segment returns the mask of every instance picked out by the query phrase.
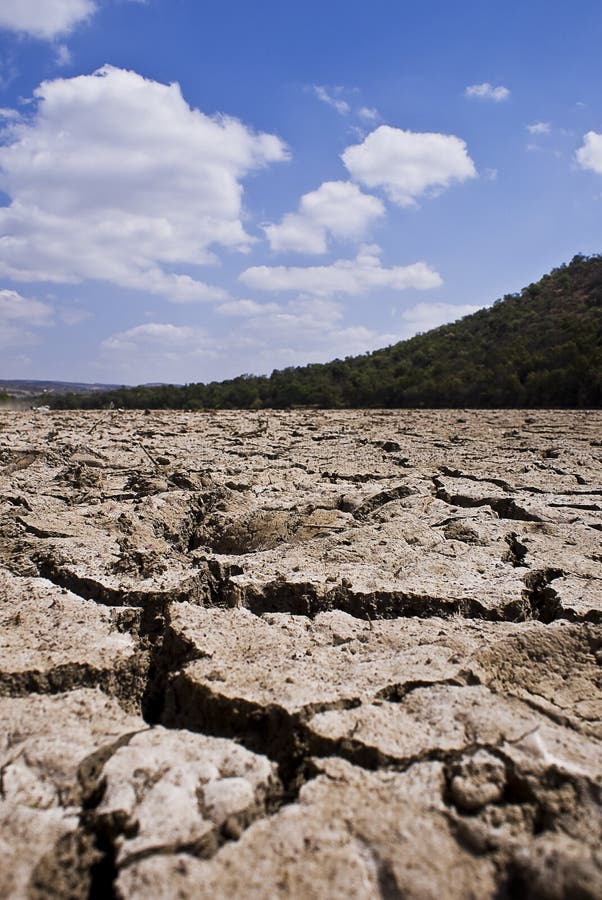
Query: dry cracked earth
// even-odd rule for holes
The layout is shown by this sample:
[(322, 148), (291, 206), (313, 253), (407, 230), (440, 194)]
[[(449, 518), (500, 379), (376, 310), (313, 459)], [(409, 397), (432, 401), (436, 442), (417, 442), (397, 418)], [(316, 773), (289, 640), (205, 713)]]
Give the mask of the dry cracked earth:
[(602, 412), (444, 411), (137, 413), (119, 412), (0, 413), (0, 896), (10, 898), (438, 898), (600, 898), (602, 888)]

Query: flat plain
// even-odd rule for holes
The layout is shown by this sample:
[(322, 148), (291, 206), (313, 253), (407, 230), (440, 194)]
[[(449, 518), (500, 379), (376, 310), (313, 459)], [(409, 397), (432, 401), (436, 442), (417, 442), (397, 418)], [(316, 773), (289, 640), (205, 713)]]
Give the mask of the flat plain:
[(235, 898), (599, 898), (602, 893), (602, 416), (600, 411), (400, 411), (113, 412), (0, 412), (0, 895), (4, 897)]

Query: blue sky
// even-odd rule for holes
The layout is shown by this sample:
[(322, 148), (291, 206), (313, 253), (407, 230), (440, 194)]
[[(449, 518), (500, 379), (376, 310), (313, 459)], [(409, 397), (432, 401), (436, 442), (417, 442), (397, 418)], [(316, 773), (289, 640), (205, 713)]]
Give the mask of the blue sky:
[(338, 0), (219, 0), (0, 0), (0, 376), (127, 383), (203, 381), (344, 356), (378, 348), (473, 311), (529, 283), (578, 253), (601, 253), (602, 174), (601, 13), (599, 2), (425, 2)]

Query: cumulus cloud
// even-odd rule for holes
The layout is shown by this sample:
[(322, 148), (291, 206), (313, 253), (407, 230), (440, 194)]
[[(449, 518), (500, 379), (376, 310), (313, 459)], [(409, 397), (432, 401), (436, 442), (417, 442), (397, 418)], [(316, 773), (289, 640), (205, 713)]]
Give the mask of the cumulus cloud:
[(445, 189), (454, 181), (462, 182), (477, 175), (475, 166), (467, 151), (465, 142), (453, 135), (434, 133), (417, 133), (383, 125), (369, 134), (362, 143), (348, 147), (343, 153), (341, 158), (353, 179), (368, 188), (382, 188), (391, 201), (401, 206), (409, 206), (415, 204), (417, 198), (429, 190), (439, 191)]
[(547, 122), (540, 121), (527, 125), (527, 129), (530, 134), (538, 135), (547, 134), (551, 133), (551, 124)]
[(203, 328), (182, 326), (168, 323), (147, 323), (112, 335), (101, 344), (101, 378), (112, 380), (118, 377), (138, 383), (145, 381), (187, 382), (213, 379), (219, 371), (219, 378), (235, 376), (245, 372), (265, 373), (276, 367), (325, 361), (341, 356), (359, 353), (387, 345), (397, 339), (394, 335), (379, 332), (362, 325), (349, 325), (344, 322), (344, 306), (330, 299), (317, 297), (301, 297), (284, 304), (260, 304), (250, 300), (240, 301), (237, 328), (224, 335), (210, 335)]
[(205, 264), (216, 261), (211, 248), (217, 246), (246, 250), (252, 241), (242, 225), (242, 180), (248, 172), (287, 158), (286, 146), (275, 135), (256, 133), (238, 120), (222, 115), (208, 116), (186, 103), (177, 84), (165, 85), (144, 78), (135, 73), (108, 66), (91, 75), (45, 82), (35, 92), (37, 105), (30, 119), (7, 123), (4, 134), (4, 146), (0, 147), (0, 188), (11, 197), (11, 206), (0, 208), (0, 275), (21, 281), (79, 282), (85, 279), (100, 279), (128, 288), (144, 290), (184, 302), (226, 298), (225, 292), (173, 270), (179, 267)]
[(204, 329), (190, 326), (179, 326), (168, 323), (146, 323), (121, 332), (116, 333), (102, 342), (101, 346), (104, 351), (133, 350), (142, 345), (147, 348), (160, 346), (163, 351), (179, 353), (183, 348), (198, 351), (202, 345), (208, 342), (208, 334)]
[(233, 300), (216, 307), (216, 312), (229, 317), (245, 318), (270, 315), (270, 314), (279, 312), (280, 308), (277, 304), (267, 303), (259, 303), (253, 300), (245, 299)]
[(97, 8), (95, 0), (3, 0), (0, 4), (0, 27), (41, 39), (51, 40), (60, 35), (65, 35), (93, 15)]
[(344, 307), (339, 303), (330, 299), (318, 297), (300, 297), (280, 306), (279, 311), (265, 319), (249, 319), (239, 337), (246, 343), (246, 348), (240, 348), (248, 360), (245, 371), (269, 371), (275, 367), (328, 361), (336, 357), (362, 353), (391, 343), (393, 337), (362, 325), (347, 325), (344, 320)]
[(339, 260), (328, 266), (292, 267), (279, 266), (275, 267), (259, 266), (246, 269), (240, 276), (240, 280), (250, 288), (268, 291), (296, 291), (314, 296), (345, 295), (357, 295), (377, 288), (400, 290), (411, 288), (422, 290), (438, 287), (443, 283), (440, 275), (422, 261), (407, 266), (383, 267), (380, 258), (380, 248), (373, 245), (363, 245), (355, 260)]
[(336, 87), (329, 90), (322, 86), (314, 85), (313, 88), (315, 94), (322, 102), (336, 110), (340, 115), (347, 115), (350, 111), (350, 104), (340, 96), (343, 89), (340, 87)]
[(225, 335), (210, 335), (202, 328), (159, 323), (144, 324), (113, 335), (102, 343), (102, 356), (109, 365), (106, 376), (109, 381), (118, 372), (132, 380), (195, 381), (213, 379), (218, 371), (223, 378), (247, 372), (264, 373), (278, 367), (328, 361), (334, 358), (367, 352), (460, 318), (476, 311), (481, 307), (443, 303), (418, 303), (400, 314), (401, 328), (394, 333), (378, 331), (361, 324), (350, 324), (345, 321), (345, 307), (341, 302), (321, 296), (300, 296), (286, 303), (261, 304), (251, 300), (242, 301), (238, 311), (231, 305), (232, 314), (239, 316), (236, 329)]
[(117, 377), (129, 382), (140, 383), (146, 381), (180, 382), (203, 379), (208, 371), (205, 366), (216, 360), (220, 355), (214, 341), (204, 328), (192, 326), (185, 326), (168, 323), (149, 322), (111, 335), (101, 343), (98, 367), (105, 377), (113, 379)]
[(268, 322), (256, 320), (247, 322), (247, 333), (255, 333), (263, 339), (269, 336), (271, 342), (279, 343), (283, 337), (289, 341), (295, 338), (305, 338), (330, 331), (334, 326), (338, 326), (344, 315), (344, 308), (342, 304), (329, 298), (304, 296), (293, 299), (287, 304), (274, 304), (275, 308)]
[(401, 313), (401, 318), (405, 324), (404, 331), (404, 337), (410, 337), (419, 332), (425, 332), (444, 324), (450, 323), (475, 312), (482, 307), (467, 304), (457, 305), (440, 302), (441, 303), (419, 303), (407, 309)]
[(465, 90), (465, 97), (489, 100), (495, 102), (502, 102), (509, 98), (511, 91), (504, 86), (494, 86), (487, 82), (467, 86)]
[(384, 206), (378, 198), (365, 194), (355, 185), (349, 182), (323, 182), (317, 190), (305, 194), (301, 199), (298, 212), (287, 214), (280, 223), (266, 226), (265, 231), (272, 249), (276, 251), (295, 251), (313, 254), (326, 253), (328, 246), (328, 237), (348, 239), (358, 239), (364, 236), (369, 226), (385, 212)]
[(52, 324), (53, 311), (50, 306), (34, 299), (27, 298), (15, 291), (9, 290), (0, 290), (0, 346), (4, 348), (11, 348), (17, 345), (29, 345), (37, 342), (38, 338), (34, 329)]
[(101, 378), (109, 380), (121, 379), (125, 382), (138, 383), (160, 381), (170, 383), (205, 380), (210, 376), (211, 368), (223, 352), (223, 348), (208, 333), (204, 328), (161, 322), (148, 322), (110, 335), (100, 344), (100, 355), (95, 367)]
[(602, 174), (602, 134), (591, 131), (584, 135), (583, 144), (576, 152), (576, 158), (578, 163), (581, 168)]

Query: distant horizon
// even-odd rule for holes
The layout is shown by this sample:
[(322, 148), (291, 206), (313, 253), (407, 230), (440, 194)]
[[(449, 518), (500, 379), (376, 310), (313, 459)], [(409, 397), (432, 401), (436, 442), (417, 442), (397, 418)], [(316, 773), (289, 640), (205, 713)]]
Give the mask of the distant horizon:
[[(284, 367), (273, 367), (263, 372), (238, 372), (225, 378), (193, 379), (180, 382), (173, 381), (119, 382), (112, 381), (106, 382), (95, 381), (91, 382), (79, 379), (56, 379), (44, 377), (34, 378), (0, 378), (0, 391), (3, 385), (16, 384), (30, 385), (41, 384), (60, 385), (68, 387), (77, 387), (96, 388), (109, 390), (118, 390), (122, 388), (175, 387), (184, 387), (191, 384), (228, 381), (244, 378), (260, 379), (269, 378), (274, 373), (288, 368)], [(381, 350), (385, 350), (394, 344), (389, 344), (384, 347), (377, 347), (367, 351), (363, 354), (348, 354), (348, 356), (355, 356), (370, 355)], [(479, 308), (475, 312), (489, 308), (501, 299), (505, 299), (510, 295), (507, 293), (503, 296)], [(550, 271), (562, 268), (572, 262), (567, 260), (562, 262), (555, 266)], [(451, 322), (441, 324), (454, 324), (462, 318), (470, 317), (474, 314), (470, 312)], [(416, 334), (422, 334), (434, 331), (442, 325), (435, 325), (424, 332), (420, 331)], [(324, 360), (324, 365), (333, 362), (342, 357), (331, 357)], [(315, 364), (301, 362), (294, 368), (301, 368)], [(602, 258), (602, 253), (594, 253), (585, 258)], [(395, 343), (405, 343), (418, 335), (413, 335)], [(585, 255), (576, 254), (574, 258)], [(521, 293), (515, 291), (515, 296)], [(528, 286), (524, 284), (523, 289)]]
[(602, 102), (600, 98), (602, 12), (595, 1), (511, 3), (493, 9), (471, 0), (455, 8), (440, 0), (421, 8), (377, 0), (368, 8), (358, 0), (252, 5), (236, 0), (206, 5), (190, 0), (24, 0), (0, 8), (0, 350), (5, 379), (124, 385), (204, 383), (371, 352), (467, 315), (525, 286), (578, 253), (598, 253), (602, 188)]
[(44, 378), (27, 379), (23, 378), (8, 379), (0, 378), (0, 386), (15, 384), (21, 384), (25, 385), (30, 384), (46, 384), (55, 385), (97, 387), (101, 388), (118, 389), (122, 387), (157, 386), (169, 385), (182, 386), (180, 383), (170, 382), (147, 382), (143, 384), (129, 384), (122, 382), (88, 382), (79, 380), (69, 381), (60, 379)]

